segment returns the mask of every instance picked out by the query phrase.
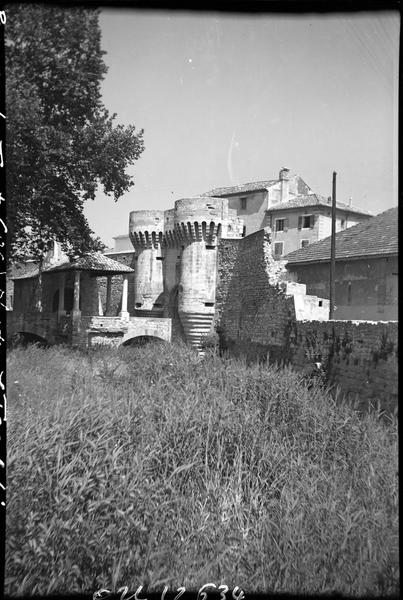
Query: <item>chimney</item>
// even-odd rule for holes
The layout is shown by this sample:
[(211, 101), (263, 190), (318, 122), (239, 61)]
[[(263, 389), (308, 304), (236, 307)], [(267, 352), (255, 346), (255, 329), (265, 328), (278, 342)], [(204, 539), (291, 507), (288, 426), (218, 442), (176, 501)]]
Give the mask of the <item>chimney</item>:
[(289, 169), (287, 168), (282, 168), (280, 171), (279, 175), (280, 183), (280, 202), (284, 202), (284, 201), (288, 200), (289, 194)]
[(352, 208), (352, 197), (350, 197), (349, 200), (348, 204), (350, 208), (351, 206)]

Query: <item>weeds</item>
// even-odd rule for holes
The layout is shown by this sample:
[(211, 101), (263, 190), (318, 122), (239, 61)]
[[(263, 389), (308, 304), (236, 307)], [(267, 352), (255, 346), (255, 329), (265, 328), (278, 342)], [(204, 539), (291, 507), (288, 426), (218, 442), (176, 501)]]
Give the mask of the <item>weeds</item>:
[(15, 348), (8, 355), (9, 411), (6, 594), (46, 594), (66, 591), (87, 592), (104, 587), (148, 585), (150, 590), (182, 585), (194, 589), (210, 580), (254, 591), (264, 590), (312, 593), (334, 590), (353, 595), (398, 593), (397, 426), (394, 416), (387, 422), (374, 412), (360, 416), (347, 405), (338, 405), (320, 385), (309, 388), (292, 369), (247, 364), (241, 360), (223, 359), (208, 350), (203, 360), (183, 346), (151, 344), (139, 348), (101, 349), (85, 353), (66, 348)]

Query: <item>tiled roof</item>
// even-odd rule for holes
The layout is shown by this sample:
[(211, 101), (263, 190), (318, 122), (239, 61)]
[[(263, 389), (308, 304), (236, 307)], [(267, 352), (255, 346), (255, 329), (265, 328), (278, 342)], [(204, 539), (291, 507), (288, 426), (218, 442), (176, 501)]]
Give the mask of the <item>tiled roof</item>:
[[(48, 265), (43, 268), (43, 273), (77, 270), (97, 272), (98, 274), (105, 273), (116, 274), (129, 273), (133, 272), (133, 269), (98, 252), (94, 252), (83, 256), (72, 261), (65, 260), (65, 259), (55, 264)], [(15, 276), (11, 279), (25, 279), (35, 277), (40, 273), (37, 265), (29, 273)]]
[(216, 197), (225, 196), (235, 194), (251, 192), (265, 189), (274, 185), (279, 182), (279, 178), (274, 180), (268, 180), (255, 182), (251, 182), (236, 186), (230, 187), (226, 187), (216, 188), (212, 190), (201, 195), (201, 196)]
[(23, 263), (15, 264), (11, 266), (7, 273), (7, 277), (11, 279), (18, 279), (31, 277), (36, 275), (38, 271), (36, 262), (29, 262)]
[[(336, 260), (343, 260), (364, 257), (384, 255), (394, 255), (398, 253), (398, 208), (394, 207), (378, 215), (336, 234)], [(285, 258), (287, 265), (330, 261), (331, 236), (303, 248), (289, 253)]]
[[(267, 210), (271, 211), (284, 210), (288, 209), (304, 207), (317, 206), (331, 208), (331, 203), (325, 197), (315, 193), (291, 198), (285, 202), (278, 203), (272, 206)], [(354, 207), (342, 202), (336, 202), (336, 207), (348, 212), (372, 216), (372, 213), (360, 208)]]

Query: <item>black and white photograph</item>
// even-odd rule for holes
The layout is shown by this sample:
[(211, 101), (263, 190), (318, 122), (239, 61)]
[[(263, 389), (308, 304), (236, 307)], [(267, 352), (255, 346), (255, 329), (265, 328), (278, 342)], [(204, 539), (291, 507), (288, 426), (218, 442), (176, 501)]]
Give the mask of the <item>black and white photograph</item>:
[(337, 595), (355, 598), (400, 595), (398, 495), (398, 115), (400, 13), (394, 6), (301, 11), (280, 3), (209, 7), (141, 7), (134, 4), (27, 2), (5, 4), (0, 12), (4, 49), (0, 140), (1, 170), (6, 182), (1, 194), (1, 261), (5, 287), (1, 292), (2, 321), (0, 339), (8, 354), (0, 378), (1, 442), (7, 425), (7, 450), (0, 462), (2, 512), (5, 517), (4, 591), (7, 598), (84, 594), (93, 599), (177, 600), (188, 591), (197, 600), (248, 600), (248, 594)]

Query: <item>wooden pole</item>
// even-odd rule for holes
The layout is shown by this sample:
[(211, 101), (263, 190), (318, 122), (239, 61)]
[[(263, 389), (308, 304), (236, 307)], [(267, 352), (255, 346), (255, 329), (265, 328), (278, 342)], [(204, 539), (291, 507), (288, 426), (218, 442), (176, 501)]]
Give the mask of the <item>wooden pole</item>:
[(336, 177), (337, 173), (333, 171), (332, 192), (332, 213), (331, 236), (331, 245), (330, 268), (330, 290), (329, 313), (329, 319), (334, 319), (335, 295), (335, 258), (336, 242), (335, 238), (336, 230)]

